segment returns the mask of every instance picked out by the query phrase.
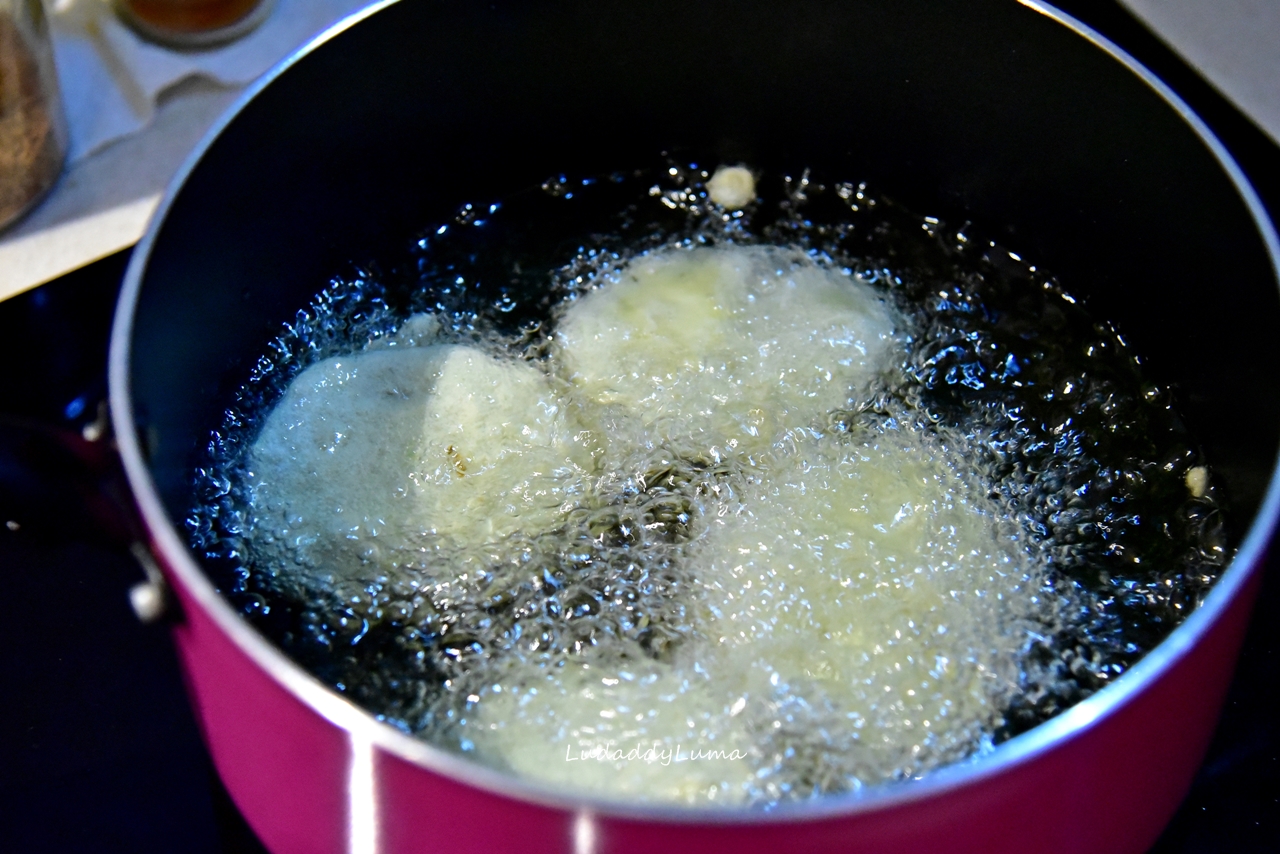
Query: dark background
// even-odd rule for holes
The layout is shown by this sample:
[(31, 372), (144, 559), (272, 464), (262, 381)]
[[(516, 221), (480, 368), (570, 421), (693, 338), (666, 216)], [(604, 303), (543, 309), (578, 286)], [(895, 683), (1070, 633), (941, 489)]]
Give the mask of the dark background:
[[(164, 627), (140, 625), (129, 609), (126, 590), (143, 576), (127, 552), (128, 532), (99, 494), (113, 482), (111, 455), (79, 438), (105, 396), (105, 354), (115, 296), (128, 259), (126, 251), (0, 304), (0, 584), (0, 843), (0, 848), (24, 852), (262, 852), (214, 776), (187, 704), (180, 674)], [(1280, 851), (1280, 729), (1269, 700), (1280, 673), (1268, 619), (1280, 605), (1280, 569), (1273, 558), (1216, 737), (1190, 793), (1152, 854), (1230, 851), (1236, 854)], [(1280, 149), (1114, 2), (1065, 0), (1057, 5), (1110, 36), (1177, 90), (1225, 141), (1273, 213), (1280, 211)]]

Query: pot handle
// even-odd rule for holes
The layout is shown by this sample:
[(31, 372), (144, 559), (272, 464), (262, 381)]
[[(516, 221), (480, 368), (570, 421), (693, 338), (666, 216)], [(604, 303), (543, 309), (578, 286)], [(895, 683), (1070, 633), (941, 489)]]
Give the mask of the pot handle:
[(78, 529), (88, 529), (117, 547), (130, 552), (146, 577), (134, 586), (128, 592), (130, 605), (143, 624), (176, 617), (178, 612), (159, 567), (146, 544), (145, 529), (135, 509), (112, 433), (106, 400), (97, 405), (96, 416), (78, 431), (70, 427), (0, 412), (0, 521), (12, 532), (31, 526), (33, 535), (54, 538), (74, 537)]
[(145, 544), (135, 541), (130, 545), (130, 551), (146, 575), (146, 580), (133, 585), (128, 592), (130, 604), (139, 621), (145, 624), (155, 623), (176, 613), (171, 604), (171, 597), (167, 583), (153, 556)]

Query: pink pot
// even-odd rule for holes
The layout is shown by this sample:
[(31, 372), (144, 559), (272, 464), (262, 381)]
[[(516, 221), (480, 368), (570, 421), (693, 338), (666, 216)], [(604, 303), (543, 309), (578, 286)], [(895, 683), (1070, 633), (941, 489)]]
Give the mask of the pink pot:
[[(186, 167), (134, 255), (115, 321), (110, 366), (111, 404), (125, 469), (179, 616), (173, 631), (203, 734), (229, 792), (263, 842), (276, 854), (535, 851), (596, 852), (1073, 852), (1135, 854), (1150, 846), (1185, 794), (1217, 720), (1280, 508), (1276, 424), (1223, 425), (1211, 415), (1232, 404), (1231, 366), (1266, 356), (1265, 330), (1280, 317), (1276, 281), (1280, 244), (1254, 193), (1223, 147), (1176, 95), (1106, 40), (1046, 5), (992, 1), (943, 11), (924, 4), (813, 2), (709, 7), (551, 4), (546, 7), (389, 3), (336, 27), (253, 88)], [(670, 144), (698, 146), (757, 161), (849, 164), (888, 187), (1022, 235), (1066, 282), (1072, 275), (1187, 391), (1189, 417), (1238, 498), (1238, 555), (1201, 607), (1116, 683), (981, 759), (915, 782), (761, 812), (630, 806), (568, 795), (471, 764), (383, 725), (300, 669), (245, 622), (217, 592), (180, 533), (190, 462), (254, 353), (343, 259), (394, 243), (468, 194), (528, 185), (570, 163), (627, 162)], [(596, 104), (600, 90), (617, 93), (612, 115), (636, 117), (617, 140), (593, 140), (551, 115), (556, 103)], [(781, 105), (844, 98), (841, 110), (801, 115), (785, 135), (771, 122)], [(664, 95), (677, 85), (701, 92), (696, 117)], [(1178, 192), (1192, 194), (1196, 214), (1171, 220)], [(1225, 290), (1216, 299), (1191, 301), (1209, 275)], [(1250, 385), (1259, 399), (1280, 400), (1275, 379)], [(680, 62), (642, 63), (655, 43)], [(1195, 360), (1184, 352), (1188, 327), (1201, 343)], [(954, 109), (957, 91), (972, 100), (968, 111)]]

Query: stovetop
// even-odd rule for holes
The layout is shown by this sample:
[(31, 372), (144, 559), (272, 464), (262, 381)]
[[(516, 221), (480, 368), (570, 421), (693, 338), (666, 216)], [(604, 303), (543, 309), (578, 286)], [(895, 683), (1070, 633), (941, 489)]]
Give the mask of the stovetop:
[[(93, 500), (102, 479), (86, 472), (79, 435), (96, 420), (105, 392), (105, 353), (115, 296), (128, 259), (126, 251), (0, 304), (0, 576), (5, 594), (0, 609), (0, 683), (6, 686), (0, 708), (0, 846), (21, 852), (263, 852), (212, 771), (187, 702), (176, 660), (163, 627), (140, 625), (129, 608), (126, 590), (143, 577), (120, 538), (109, 533), (109, 507)], [(1151, 854), (1227, 851), (1248, 854), (1280, 851), (1280, 726), (1269, 700), (1280, 681), (1280, 662), (1269, 620), (1280, 608), (1280, 557), (1272, 559), (1220, 725), (1191, 791)], [(1058, 3), (1116, 40), (1181, 93), (1228, 145), (1273, 212), (1280, 212), (1280, 149), (1119, 7), (1099, 0)]]

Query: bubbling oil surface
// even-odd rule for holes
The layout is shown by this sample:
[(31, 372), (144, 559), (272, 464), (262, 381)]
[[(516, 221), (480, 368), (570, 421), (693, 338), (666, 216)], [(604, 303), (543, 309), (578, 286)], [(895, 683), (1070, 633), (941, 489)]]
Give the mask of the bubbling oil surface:
[[(672, 160), (659, 168), (570, 181), (562, 175), (496, 204), (471, 204), (424, 234), (404, 263), (335, 280), (270, 345), (212, 436), (207, 463), (196, 472), (190, 537), (225, 594), (300, 663), (393, 726), (493, 766), (595, 794), (686, 803), (771, 804), (920, 776), (941, 764), (979, 755), (1111, 682), (1195, 607), (1229, 557), (1214, 487), (1165, 390), (1143, 381), (1138, 360), (1112, 326), (1090, 317), (1057, 282), (975, 232), (904, 211), (859, 185), (765, 175), (757, 203), (730, 212), (707, 200), (708, 170)], [(326, 391), (390, 354), (415, 358), (438, 379), (449, 356), (468, 353), (460, 383), (498, 375), (535, 383), (565, 438), (544, 493), (556, 495), (547, 521), (472, 531), (466, 506), (436, 501), (429, 524), (387, 524), (396, 502), (354, 521), (325, 514), (349, 496), (329, 496), (303, 508), (279, 484), (297, 447), (270, 443), (282, 418), (302, 432), (322, 422)], [(732, 250), (788, 277), (831, 276), (881, 304), (876, 369), (830, 378), (784, 361), (767, 408), (720, 401), (691, 422), (673, 401), (716, 393), (718, 377), (672, 375), (672, 383), (618, 383), (583, 369), (609, 364), (598, 350), (574, 363), (574, 331), (611, 328), (584, 322), (632, 269)], [(437, 437), (432, 476), (460, 483), (480, 469), (457, 440)], [(430, 466), (394, 462), (400, 446), (381, 456), (407, 477)], [(803, 325), (788, 354), (817, 334)], [(617, 350), (619, 366), (645, 357)]]

